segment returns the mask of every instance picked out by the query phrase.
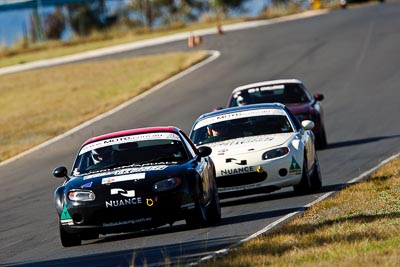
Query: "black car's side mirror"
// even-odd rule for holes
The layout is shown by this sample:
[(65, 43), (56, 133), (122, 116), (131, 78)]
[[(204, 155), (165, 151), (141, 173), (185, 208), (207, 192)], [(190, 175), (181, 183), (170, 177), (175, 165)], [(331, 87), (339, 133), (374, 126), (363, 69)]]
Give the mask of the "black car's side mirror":
[(314, 98), (319, 101), (322, 101), (324, 99), (324, 95), (322, 94), (316, 93), (315, 95), (314, 93)]
[(205, 157), (210, 155), (212, 151), (212, 149), (210, 147), (206, 146), (201, 146), (203, 147), (199, 147), (198, 150), (198, 155), (201, 157)]
[(53, 171), (53, 176), (55, 176), (57, 178), (66, 178), (64, 179), (69, 180), (67, 168), (63, 166), (62, 166), (55, 168)]

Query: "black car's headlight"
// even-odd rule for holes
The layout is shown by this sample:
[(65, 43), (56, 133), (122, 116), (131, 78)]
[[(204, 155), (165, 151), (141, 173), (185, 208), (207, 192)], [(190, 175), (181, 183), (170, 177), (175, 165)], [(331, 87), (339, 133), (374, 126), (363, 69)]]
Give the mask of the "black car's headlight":
[(172, 177), (158, 182), (153, 185), (153, 190), (156, 192), (160, 192), (169, 190), (173, 189), (177, 187), (181, 184), (182, 179), (178, 177)]
[(95, 199), (95, 195), (92, 191), (88, 190), (73, 190), (68, 193), (68, 196), (69, 200), (74, 201), (94, 201)]
[(271, 150), (270, 150), (266, 152), (262, 155), (262, 159), (265, 160), (271, 159), (283, 156), (289, 153), (289, 151), (290, 151), (288, 147), (280, 147), (282, 148), (278, 148)]

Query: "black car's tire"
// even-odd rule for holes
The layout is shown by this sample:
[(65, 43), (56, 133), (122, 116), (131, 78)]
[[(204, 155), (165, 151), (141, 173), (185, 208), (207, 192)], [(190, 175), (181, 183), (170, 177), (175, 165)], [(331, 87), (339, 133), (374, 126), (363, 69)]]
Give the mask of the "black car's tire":
[(311, 176), (311, 187), (313, 191), (314, 191), (318, 190), (322, 188), (322, 179), (320, 169), (319, 161), (317, 156), (315, 153), (315, 158), (314, 163), (313, 172)]
[(80, 237), (79, 236), (74, 234), (70, 234), (65, 231), (61, 225), (61, 223), (59, 223), (59, 228), (61, 243), (64, 247), (80, 246), (82, 241)]
[(317, 137), (316, 138), (316, 145), (315, 143), (316, 149), (321, 150), (325, 148), (326, 148), (327, 144), (327, 139), (325, 129), (326, 128), (322, 127), (321, 128)]
[(189, 228), (200, 228), (207, 225), (208, 223), (207, 213), (207, 209), (201, 198), (202, 194), (201, 186), (198, 185), (196, 189), (195, 196), (195, 207), (189, 214), (186, 218), (186, 223)]
[(310, 176), (307, 164), (307, 160), (305, 156), (304, 155), (303, 165), (302, 176), (300, 181), (299, 184), (293, 186), (294, 190), (296, 194), (305, 194), (311, 192), (312, 188), (311, 181), (311, 176)]
[(221, 220), (222, 215), (221, 214), (220, 200), (219, 198), (217, 186), (214, 178), (213, 196), (211, 201), (208, 207), (207, 208), (207, 217), (210, 224), (217, 224), (222, 221)]

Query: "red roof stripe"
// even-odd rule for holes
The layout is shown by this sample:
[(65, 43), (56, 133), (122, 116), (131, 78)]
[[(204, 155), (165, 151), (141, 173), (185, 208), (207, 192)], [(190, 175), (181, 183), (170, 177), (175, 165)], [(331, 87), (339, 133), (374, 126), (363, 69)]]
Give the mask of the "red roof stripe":
[(117, 137), (129, 135), (141, 134), (145, 133), (162, 132), (171, 132), (178, 133), (179, 131), (176, 127), (170, 126), (159, 126), (157, 127), (149, 127), (133, 129), (115, 132), (93, 137), (84, 142), (82, 146), (91, 143), (98, 141)]

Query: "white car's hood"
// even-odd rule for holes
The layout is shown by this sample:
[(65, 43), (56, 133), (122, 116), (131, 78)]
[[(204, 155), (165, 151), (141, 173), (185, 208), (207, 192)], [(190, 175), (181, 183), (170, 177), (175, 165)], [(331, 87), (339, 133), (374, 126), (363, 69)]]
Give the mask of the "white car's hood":
[(257, 136), (232, 139), (224, 141), (206, 144), (208, 146), (212, 148), (212, 156), (222, 155), (239, 154), (251, 152), (255, 152), (260, 150), (264, 150), (282, 145), (288, 142), (292, 137), (295, 133), (282, 133), (284, 134), (263, 135)]

